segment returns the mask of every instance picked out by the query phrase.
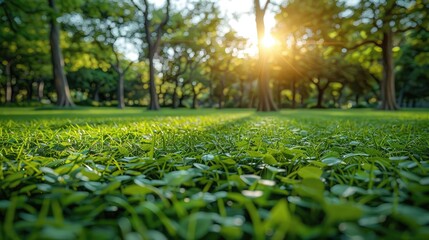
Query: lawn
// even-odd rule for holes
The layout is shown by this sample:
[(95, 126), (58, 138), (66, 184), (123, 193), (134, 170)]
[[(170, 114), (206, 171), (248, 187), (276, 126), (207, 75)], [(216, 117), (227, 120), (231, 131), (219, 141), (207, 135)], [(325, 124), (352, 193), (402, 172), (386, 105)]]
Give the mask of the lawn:
[(386, 112), (371, 110), (286, 110), (274, 113), (258, 113), (251, 110), (163, 110), (159, 112), (150, 112), (140, 108), (121, 110), (110, 108), (81, 108), (73, 110), (18, 108), (0, 108), (0, 239), (245, 239), (318, 239), (323, 238), (352, 239), (429, 239), (429, 110), (402, 110), (398, 112)]

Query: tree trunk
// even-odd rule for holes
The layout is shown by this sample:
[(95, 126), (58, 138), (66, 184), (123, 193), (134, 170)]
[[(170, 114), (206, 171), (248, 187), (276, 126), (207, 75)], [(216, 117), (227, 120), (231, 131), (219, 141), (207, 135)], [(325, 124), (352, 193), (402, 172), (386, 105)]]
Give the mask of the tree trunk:
[(33, 95), (33, 83), (32, 85), (33, 81), (31, 84), (27, 84), (27, 102), (31, 102)]
[(167, 100), (169, 95), (168, 91), (165, 91), (162, 95), (163, 102), (162, 102), (161, 106), (166, 107), (168, 106), (168, 102)]
[[(150, 72), (149, 84), (150, 102), (148, 108), (150, 110), (159, 110), (160, 108), (158, 96), (156, 88), (155, 77), (154, 58), (154, 54), (150, 53), (149, 54), (149, 72)], [(150, 50), (149, 52), (156, 51), (154, 50)]]
[(178, 106), (178, 93), (177, 95), (178, 87), (178, 79), (176, 78), (175, 82), (175, 86), (173, 91), (172, 102), (172, 108), (176, 109)]
[(197, 94), (195, 86), (192, 86), (193, 94), (192, 105), (192, 109), (197, 109), (197, 95), (199, 94)]
[(44, 96), (44, 81), (42, 80), (41, 79), (38, 83), (37, 90), (38, 101), (41, 102)]
[(381, 83), (381, 104), (380, 108), (384, 110), (397, 110), (398, 108), (396, 101), (395, 94), (395, 86), (394, 65), (393, 54), (392, 50), (393, 46), (393, 33), (390, 27), (383, 33), (382, 49), (383, 71), (383, 79)]
[(8, 62), (5, 68), (6, 79), (5, 94), (5, 103), (10, 103), (12, 99), (12, 87), (11, 66), (13, 61), (8, 61)]
[(118, 78), (118, 87), (117, 91), (118, 99), (118, 106), (116, 106), (120, 109), (124, 109), (125, 108), (124, 91), (124, 72), (123, 72), (119, 69), (118, 73), (119, 77)]
[(292, 99), (291, 108), (294, 109), (296, 108), (296, 98), (297, 88), (296, 90), (295, 76), (294, 79), (293, 79), (291, 84), (292, 86), (291, 85), (292, 91)]
[(213, 96), (213, 81), (210, 81), (209, 84), (209, 107), (212, 108), (214, 103)]
[(405, 88), (403, 85), (400, 89), (398, 100), (398, 101), (400, 107), (404, 107), (404, 100)]
[(281, 87), (280, 78), (278, 78), (277, 81), (276, 86), (277, 84), (277, 104), (279, 105), (277, 105), (280, 109), (282, 106), (282, 98), (281, 94), (282, 90)]
[(219, 109), (222, 109), (223, 108), (224, 96), (224, 92), (226, 73), (224, 73), (223, 76), (220, 81), (220, 85), (219, 98), (219, 102), (218, 100), (219, 105)]
[(258, 80), (259, 92), (259, 99), (257, 111), (277, 111), (277, 107), (273, 100), (272, 94), (271, 90), (269, 86), (269, 74), (266, 64), (267, 66), (267, 57), (264, 53), (260, 53), (259, 68), (259, 76)]
[(75, 106), (71, 98), (69, 87), (64, 71), (64, 63), (62, 54), (60, 46), (60, 32), (58, 24), (55, 16), (58, 12), (55, 5), (55, 0), (48, 0), (49, 6), (52, 10), (53, 14), (50, 19), (50, 36), (51, 58), (53, 70), (54, 84), (56, 89), (57, 97), (57, 105), (64, 107), (70, 107)]
[(150, 29), (154, 27), (151, 23), (151, 19), (149, 19), (150, 13), (148, 2), (144, 0), (143, 8), (139, 5), (132, 1), (131, 1), (134, 6), (141, 11), (143, 15), (144, 21), (145, 40), (147, 45), (148, 51), (147, 57), (149, 61), (149, 84), (150, 102), (148, 108), (150, 110), (158, 110), (160, 109), (157, 91), (156, 89), (155, 76), (154, 60), (156, 52), (158, 51), (161, 40), (161, 34), (162, 36), (164, 26), (168, 23), (169, 19), (170, 11), (170, 0), (166, 0), (166, 4), (165, 6), (166, 12), (163, 18), (157, 27), (156, 26), (154, 31)]
[(255, 91), (254, 90), (250, 90), (249, 93), (249, 100), (247, 108), (257, 108), (257, 96)]
[(183, 102), (185, 98), (185, 94), (182, 93), (182, 94), (179, 99), (179, 103), (178, 107), (180, 108), (181, 107), (185, 107), (183, 103)]
[(17, 84), (14, 84), (12, 87), (11, 97), (11, 101), (12, 103), (16, 103), (17, 101), (16, 96), (17, 96), (19, 92), (19, 88)]
[(210, 71), (208, 86), (209, 96), (208, 100), (209, 104), (209, 107), (212, 108), (214, 104), (214, 95), (213, 90), (214, 92), (213, 82), (215, 82), (215, 75), (213, 71), (213, 69), (211, 66)]
[(271, 90), (269, 86), (269, 75), (267, 63), (268, 61), (268, 54), (266, 50), (262, 47), (262, 41), (265, 35), (265, 28), (264, 19), (266, 8), (271, 0), (268, 0), (263, 8), (261, 8), (259, 0), (254, 0), (255, 18), (256, 22), (258, 39), (259, 59), (258, 64), (259, 62), (258, 86), (259, 84), (259, 101), (257, 111), (276, 111), (277, 107), (273, 100)]
[(341, 88), (339, 90), (339, 94), (337, 100), (337, 102), (336, 103), (338, 108), (341, 108), (342, 104), (342, 101), (343, 91), (345, 87), (344, 83)]
[(100, 86), (101, 85), (97, 84), (95, 90), (93, 94), (93, 100), (97, 102), (100, 102)]
[(239, 86), (240, 92), (239, 96), (238, 105), (239, 108), (243, 108), (244, 106), (243, 102), (244, 98), (244, 81), (242, 77), (240, 77), (240, 82)]
[(317, 88), (318, 90), (317, 103), (316, 108), (323, 108), (323, 101), (325, 89), (319, 87)]

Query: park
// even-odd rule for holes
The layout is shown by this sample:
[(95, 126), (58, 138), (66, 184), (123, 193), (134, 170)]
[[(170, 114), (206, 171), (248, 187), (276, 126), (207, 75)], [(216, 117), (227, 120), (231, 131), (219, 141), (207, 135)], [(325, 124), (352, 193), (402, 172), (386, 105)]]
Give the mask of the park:
[(138, 0), (0, 0), (0, 173), (0, 239), (278, 239), (429, 239), (429, 14), (427, 1), (320, 0), (166, 0), (160, 1)]

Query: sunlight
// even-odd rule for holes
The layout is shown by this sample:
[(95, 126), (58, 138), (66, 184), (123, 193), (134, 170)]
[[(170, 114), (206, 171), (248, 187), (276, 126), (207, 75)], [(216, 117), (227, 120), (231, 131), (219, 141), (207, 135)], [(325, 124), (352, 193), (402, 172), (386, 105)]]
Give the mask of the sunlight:
[(262, 47), (266, 48), (267, 49), (272, 48), (276, 45), (278, 44), (278, 40), (271, 36), (271, 35), (268, 34), (263, 37), (265, 38), (263, 38), (261, 43)]

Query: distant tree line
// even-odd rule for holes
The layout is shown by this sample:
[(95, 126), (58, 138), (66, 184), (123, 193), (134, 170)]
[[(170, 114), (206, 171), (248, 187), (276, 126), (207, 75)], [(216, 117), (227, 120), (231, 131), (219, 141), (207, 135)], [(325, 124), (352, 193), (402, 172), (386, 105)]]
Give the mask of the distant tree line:
[[(256, 108), (261, 111), (275, 110), (279, 108), (324, 107), (377, 107), (387, 110), (416, 106), (429, 101), (429, 6), (429, 2), (424, 0), (406, 1), (397, 0), (387, 1), (362, 0), (354, 2), (330, 0), (293, 0), (278, 2), (251, 0), (245, 3), (253, 10), (255, 21), (248, 24), (257, 28), (259, 45), (251, 47), (252, 42), (242, 37), (228, 25), (227, 17), (222, 14), (216, 0), (187, 0), (178, 5), (177, 1), (119, 0), (31, 0), (2, 0), (0, 5), (0, 101), (2, 105), (55, 104), (62, 106), (86, 105), (101, 106), (145, 106), (152, 110), (162, 107), (181, 108), (216, 107)], [(262, 42), (265, 35), (264, 16), (267, 10), (276, 12), (276, 25), (271, 33), (278, 41), (272, 47), (265, 47)]]

